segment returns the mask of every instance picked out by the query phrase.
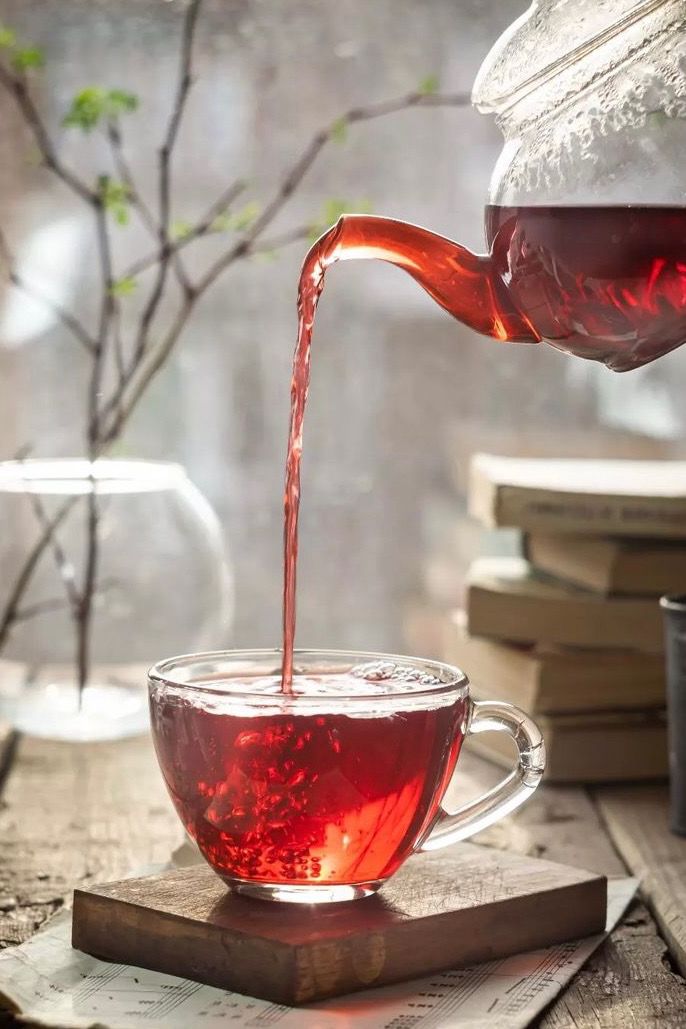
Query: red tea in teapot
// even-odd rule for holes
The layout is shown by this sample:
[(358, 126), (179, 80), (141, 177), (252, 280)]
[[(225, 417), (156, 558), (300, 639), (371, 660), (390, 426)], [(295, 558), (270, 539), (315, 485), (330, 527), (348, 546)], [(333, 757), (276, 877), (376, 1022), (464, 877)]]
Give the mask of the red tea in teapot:
[(517, 309), (526, 315), (536, 336), (563, 350), (604, 363), (623, 371), (647, 362), (681, 345), (686, 339), (686, 208), (625, 206), (609, 207), (488, 207), (486, 215), (486, 234), (492, 249), (492, 261)]

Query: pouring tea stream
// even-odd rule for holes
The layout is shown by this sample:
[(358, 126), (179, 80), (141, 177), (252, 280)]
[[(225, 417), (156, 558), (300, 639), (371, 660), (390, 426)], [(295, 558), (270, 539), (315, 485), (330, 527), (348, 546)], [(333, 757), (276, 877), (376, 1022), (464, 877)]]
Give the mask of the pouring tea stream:
[(686, 18), (683, 3), (673, 0), (538, 0), (500, 37), (484, 61), (474, 85), (473, 101), (480, 110), (493, 113), (506, 139), (493, 173), (484, 218), (487, 253), (476, 254), (440, 234), (401, 221), (367, 215), (346, 214), (315, 243), (304, 260), (298, 291), (299, 326), (291, 388), (291, 418), (286, 469), (284, 542), (283, 689), (289, 691), (293, 670), (297, 537), (303, 421), (308, 388), (311, 340), (316, 309), (328, 267), (341, 260), (382, 260), (403, 269), (449, 314), (475, 331), (503, 342), (548, 343), (562, 352), (601, 362), (616, 372), (639, 367), (686, 343), (686, 192), (681, 167), (686, 145)]

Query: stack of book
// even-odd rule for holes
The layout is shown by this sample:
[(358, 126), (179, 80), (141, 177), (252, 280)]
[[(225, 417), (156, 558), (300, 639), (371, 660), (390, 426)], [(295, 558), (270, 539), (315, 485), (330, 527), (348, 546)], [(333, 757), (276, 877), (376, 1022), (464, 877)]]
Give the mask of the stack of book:
[[(537, 719), (547, 741), (549, 781), (612, 781), (655, 778), (667, 774), (663, 632), (658, 596), (670, 592), (686, 592), (686, 462), (520, 459), (478, 455), (473, 460), (469, 495), (470, 511), (485, 527), (516, 527), (522, 532), (522, 557), (478, 558), (472, 565), (467, 581), (465, 609), (445, 615), (440, 637), (444, 659), (465, 668), (477, 699), (504, 699), (521, 707)], [(512, 761), (511, 742), (499, 734), (481, 734), (473, 740), (475, 749), (504, 764)]]

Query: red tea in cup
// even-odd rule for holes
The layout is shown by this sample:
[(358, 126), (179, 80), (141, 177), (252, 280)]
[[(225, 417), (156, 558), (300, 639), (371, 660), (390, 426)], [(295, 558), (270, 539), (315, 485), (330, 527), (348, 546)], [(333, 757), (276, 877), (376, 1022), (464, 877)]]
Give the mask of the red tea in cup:
[[(477, 828), (465, 829), (476, 809), (452, 817), (442, 813), (441, 802), (454, 771), (464, 737), (480, 706), (470, 700), (467, 678), (458, 670), (438, 663), (372, 655), (297, 654), (292, 694), (281, 693), (280, 654), (233, 653), (166, 661), (151, 671), (150, 696), (153, 737), (164, 778), (178, 813), (209, 864), (234, 889), (260, 897), (311, 902), (352, 899), (373, 893), (417, 849), (468, 835), (485, 824), (482, 810)], [(522, 801), (540, 779), (540, 739), (533, 728), (524, 783), (517, 779)], [(488, 806), (493, 821), (501, 809)]]

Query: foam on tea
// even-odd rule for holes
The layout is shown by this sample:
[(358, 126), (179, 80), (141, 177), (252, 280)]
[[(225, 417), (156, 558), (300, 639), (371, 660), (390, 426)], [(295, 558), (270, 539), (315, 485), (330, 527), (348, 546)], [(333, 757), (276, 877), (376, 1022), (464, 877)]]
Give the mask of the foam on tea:
[[(331, 885), (375, 882), (392, 874), (432, 824), (459, 755), (468, 705), (464, 689), (445, 683), (445, 691), (435, 691), (442, 681), (411, 666), (379, 661), (342, 672), (293, 676), (292, 694), (283, 696), (279, 675), (230, 679), (204, 684), (218, 693), (210, 699), (179, 695), (157, 696), (152, 706), (154, 736), (160, 764), (173, 801), (187, 829), (215, 869), (233, 879), (294, 884), (305, 882)], [(250, 696), (252, 706), (243, 713), (234, 702), (241, 692)], [(256, 698), (275, 698), (261, 708)], [(222, 694), (232, 701), (222, 706)], [(394, 703), (383, 706), (390, 694)]]

